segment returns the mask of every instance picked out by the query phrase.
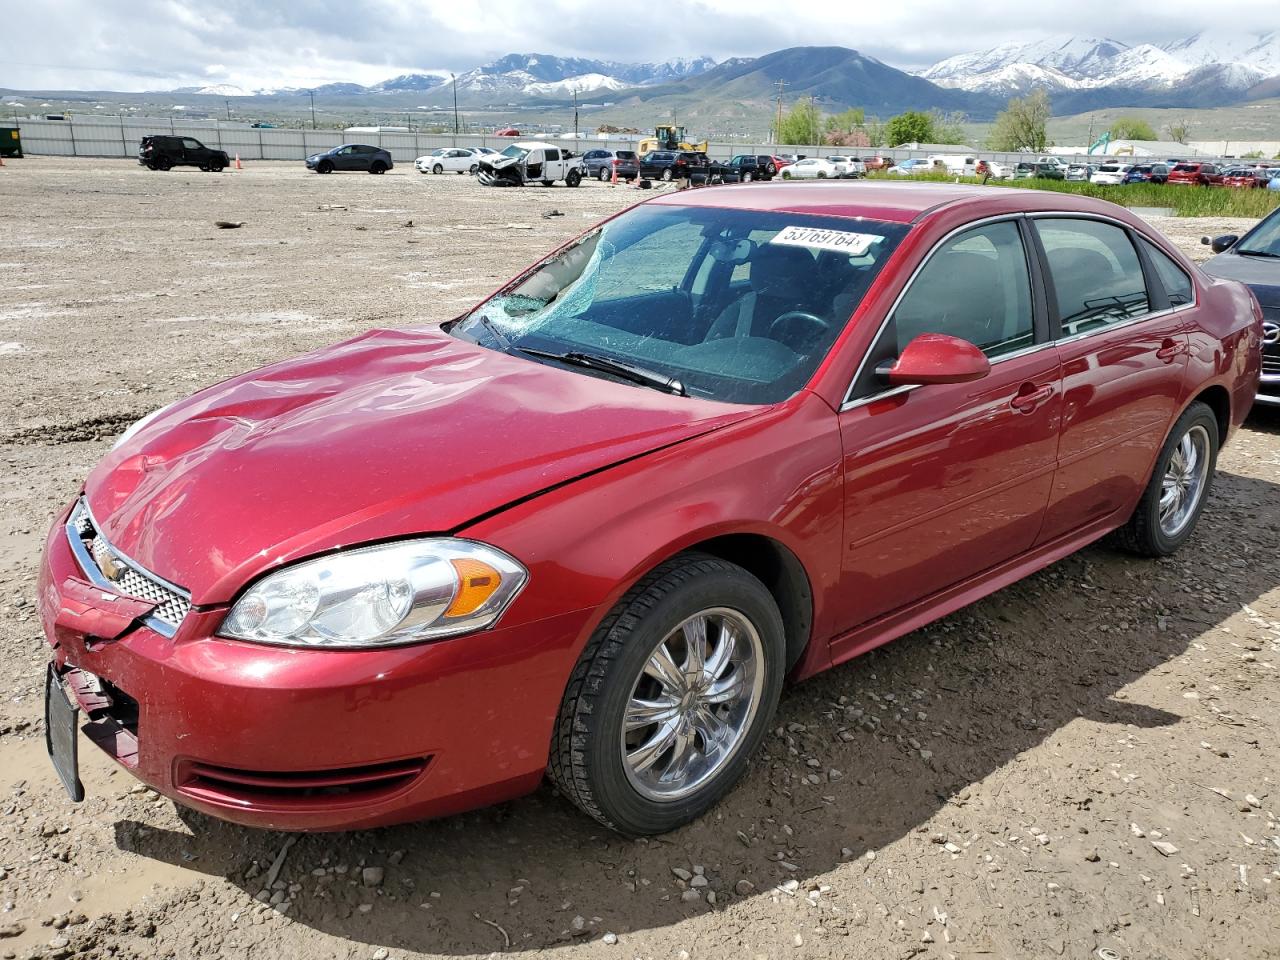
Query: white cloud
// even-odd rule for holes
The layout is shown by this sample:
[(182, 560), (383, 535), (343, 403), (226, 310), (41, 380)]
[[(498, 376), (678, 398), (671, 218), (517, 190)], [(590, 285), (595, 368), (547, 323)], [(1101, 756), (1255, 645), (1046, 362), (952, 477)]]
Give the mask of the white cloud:
[(454, 0), (91, 0), (13, 4), (0, 31), (0, 87), (45, 89), (60, 88), (142, 90), (185, 84), (228, 83), (243, 87), (305, 85), (336, 81), (369, 83), (412, 70), (464, 70), (508, 52), (534, 52), (635, 61), (660, 60), (678, 56), (751, 56), (793, 45), (849, 46), (899, 67), (923, 66), (954, 53), (1057, 33), (1109, 36), (1132, 42), (1169, 40), (1208, 28), (1206, 8), (1196, 0), (1162, 3), (1158, 19), (1141, 5), (1119, 5), (1107, 0), (1025, 5), (957, 3), (953, 0), (917, 0), (911, 3), (786, 4), (775, 0), (699, 0), (661, 7), (566, 0), (542, 0), (531, 6)]

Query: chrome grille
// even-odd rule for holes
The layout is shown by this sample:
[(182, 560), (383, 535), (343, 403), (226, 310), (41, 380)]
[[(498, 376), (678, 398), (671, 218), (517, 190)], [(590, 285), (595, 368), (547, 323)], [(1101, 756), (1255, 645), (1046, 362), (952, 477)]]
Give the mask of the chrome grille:
[(191, 605), (189, 596), (178, 588), (149, 573), (114, 549), (96, 530), (91, 514), (82, 499), (74, 508), (67, 524), (69, 539), (83, 572), (98, 585), (156, 605), (147, 619), (150, 626), (167, 636), (172, 636), (187, 614)]
[(1262, 357), (1262, 373), (1267, 376), (1271, 376), (1280, 375), (1280, 355), (1264, 353)]

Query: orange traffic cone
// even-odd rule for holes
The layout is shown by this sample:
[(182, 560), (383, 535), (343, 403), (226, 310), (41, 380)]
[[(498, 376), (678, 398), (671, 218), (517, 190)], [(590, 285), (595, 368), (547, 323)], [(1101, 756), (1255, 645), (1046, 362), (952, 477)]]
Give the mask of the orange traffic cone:
[(611, 164), (611, 184), (616, 186), (618, 179), (618, 173), (616, 161)]
[(243, 169), (242, 165), (241, 160), (237, 152), (235, 156), (235, 169), (239, 170)]
[(5, 165), (3, 160), (3, 156), (0, 156), (0, 167), (2, 167)]

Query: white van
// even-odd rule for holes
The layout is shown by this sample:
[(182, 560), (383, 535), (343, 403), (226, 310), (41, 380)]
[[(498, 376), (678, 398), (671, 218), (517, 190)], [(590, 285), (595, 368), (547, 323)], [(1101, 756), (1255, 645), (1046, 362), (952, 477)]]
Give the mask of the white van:
[(977, 158), (970, 156), (960, 155), (933, 155), (928, 158), (931, 168), (950, 174), (961, 176), (976, 176), (977, 170)]

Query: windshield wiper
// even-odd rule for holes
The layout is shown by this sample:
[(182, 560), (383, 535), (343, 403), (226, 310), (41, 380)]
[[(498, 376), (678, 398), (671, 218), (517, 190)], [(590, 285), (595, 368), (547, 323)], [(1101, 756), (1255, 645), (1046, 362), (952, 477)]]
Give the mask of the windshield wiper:
[(1280, 259), (1280, 254), (1263, 251), (1244, 249), (1244, 250), (1237, 248), (1235, 252), (1240, 255), (1251, 256)]
[(666, 375), (605, 356), (576, 351), (561, 353), (525, 347), (515, 347), (519, 352), (538, 358), (551, 360), (586, 369), (592, 369), (615, 376), (633, 383), (682, 396), (688, 395), (682, 382)]
[(503, 352), (509, 353), (513, 350), (514, 346), (510, 338), (491, 320), (484, 313), (479, 313), (475, 315), (478, 320), (499, 344)]

